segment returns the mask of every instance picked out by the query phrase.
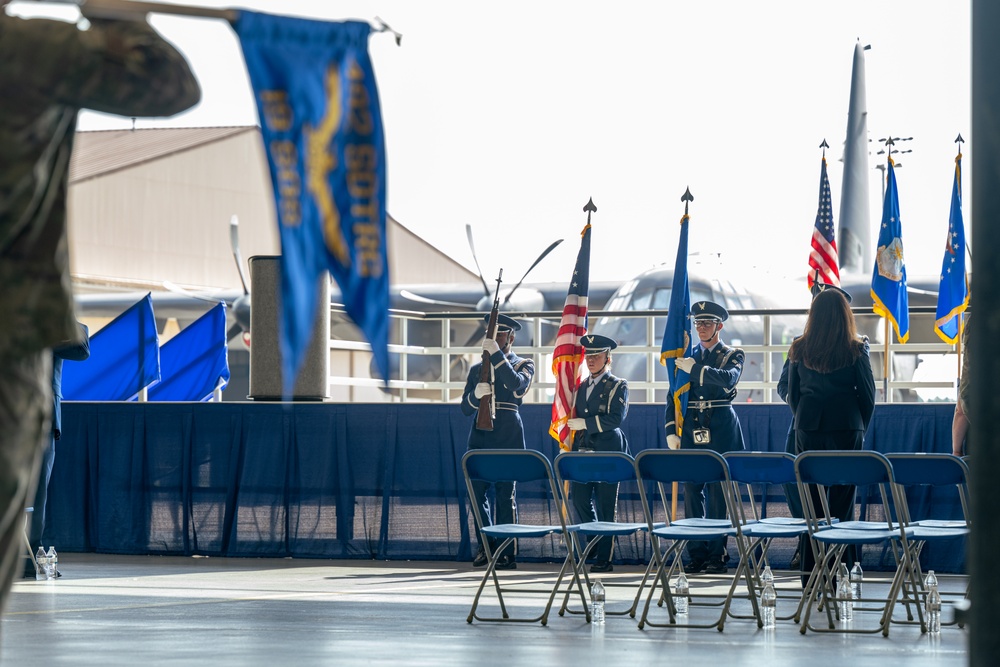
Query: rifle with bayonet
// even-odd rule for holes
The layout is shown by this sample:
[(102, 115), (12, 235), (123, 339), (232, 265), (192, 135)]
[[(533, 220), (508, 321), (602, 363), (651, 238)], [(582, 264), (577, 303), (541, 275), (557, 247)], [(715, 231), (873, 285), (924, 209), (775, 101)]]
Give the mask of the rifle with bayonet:
[[(495, 414), (495, 392), (491, 391), (490, 393), (481, 397), (477, 417), (476, 427), (481, 430), (492, 431)], [(499, 297), (499, 291), (502, 280), (502, 269), (500, 269), (495, 296), (488, 322), (486, 333), (486, 337), (495, 340), (497, 331), (500, 302)], [(483, 352), (480, 379), (481, 383), (489, 383), (493, 388), (493, 370), (490, 353), (485, 350)]]

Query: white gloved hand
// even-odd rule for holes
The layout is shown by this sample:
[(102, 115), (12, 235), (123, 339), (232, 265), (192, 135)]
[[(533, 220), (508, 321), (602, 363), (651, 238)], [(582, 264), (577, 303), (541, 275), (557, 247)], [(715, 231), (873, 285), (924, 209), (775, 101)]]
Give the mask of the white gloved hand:
[(695, 364), (695, 360), (690, 357), (683, 358), (677, 359), (675, 363), (676, 367), (685, 372), (690, 373), (693, 368)]
[(575, 431), (586, 430), (586, 423), (585, 419), (581, 418), (571, 418), (567, 420), (567, 425), (571, 431)]
[(485, 382), (481, 382), (476, 385), (474, 392), (475, 398), (480, 399), (487, 395), (492, 394), (492, 389), (490, 384)]
[(681, 445), (681, 440), (679, 436), (675, 435), (667, 435), (666, 437), (667, 445), (669, 449), (674, 450), (679, 449)]
[(494, 339), (489, 338), (485, 338), (483, 342), (483, 350), (491, 355), (499, 351), (499, 347)]

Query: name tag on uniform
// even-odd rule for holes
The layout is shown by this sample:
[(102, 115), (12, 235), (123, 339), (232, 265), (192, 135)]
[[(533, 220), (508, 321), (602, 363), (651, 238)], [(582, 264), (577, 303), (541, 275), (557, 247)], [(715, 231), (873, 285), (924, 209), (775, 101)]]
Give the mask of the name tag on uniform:
[(697, 445), (708, 445), (711, 441), (710, 429), (706, 428), (700, 428), (692, 430), (693, 442)]

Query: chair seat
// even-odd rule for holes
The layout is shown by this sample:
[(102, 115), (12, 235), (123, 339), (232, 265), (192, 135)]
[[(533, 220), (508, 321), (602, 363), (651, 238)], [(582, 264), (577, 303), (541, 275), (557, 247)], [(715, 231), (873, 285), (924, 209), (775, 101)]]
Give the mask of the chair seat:
[(937, 520), (929, 519), (919, 521), (914, 524), (922, 527), (931, 528), (946, 528), (950, 529), (959, 528), (967, 528), (967, 522), (960, 520)]
[[(852, 530), (887, 530), (888, 526), (887, 522), (883, 521), (842, 521), (837, 524), (837, 528)], [(893, 522), (892, 529), (899, 529), (899, 522)]]
[[(481, 532), (489, 537), (502, 538), (541, 537), (549, 534), (562, 533), (562, 527), (558, 525), (540, 525), (518, 524), (502, 524), (498, 525), (484, 527)], [(567, 526), (567, 532), (575, 532), (576, 525)]]
[(680, 519), (673, 521), (671, 525), (676, 526), (686, 526), (704, 528), (723, 528), (732, 527), (732, 522), (728, 519), (717, 519), (693, 517)]
[(654, 529), (653, 535), (660, 538), (675, 540), (704, 540), (722, 537), (736, 536), (736, 530), (730, 523), (728, 528), (714, 527), (679, 526), (675, 524)]
[[(821, 542), (833, 544), (874, 544), (883, 542), (887, 540), (899, 539), (900, 535), (899, 530), (890, 530), (884, 529), (880, 530), (868, 529), (857, 530), (845, 529), (837, 527), (813, 533), (813, 539)], [(905, 528), (907, 538), (912, 538), (913, 528)]]
[(566, 528), (572, 532), (579, 532), (580, 534), (592, 536), (617, 536), (630, 535), (638, 531), (644, 531), (648, 529), (647, 524), (643, 522), (625, 523), (597, 521), (575, 524)]
[(771, 524), (762, 522), (755, 524), (750, 524), (743, 527), (743, 532), (747, 537), (756, 539), (791, 538), (808, 533), (808, 527), (804, 524)]
[(969, 535), (969, 529), (963, 526), (954, 528), (927, 526), (921, 524), (913, 527), (913, 532), (909, 539), (916, 541), (927, 541), (956, 538)]

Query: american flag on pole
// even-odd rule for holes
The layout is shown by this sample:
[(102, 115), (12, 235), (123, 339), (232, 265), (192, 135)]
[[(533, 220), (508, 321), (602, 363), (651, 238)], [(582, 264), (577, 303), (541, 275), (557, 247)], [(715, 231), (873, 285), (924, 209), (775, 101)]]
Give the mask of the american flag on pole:
[(810, 269), (807, 277), (808, 287), (812, 289), (817, 270), (823, 283), (840, 287), (840, 281), (838, 263), (838, 253), (836, 244), (830, 187), (827, 171), (827, 163), (824, 155), (822, 161), (818, 211), (816, 217), (811, 242), (811, 249), (808, 262)]
[(579, 379), (579, 372), (583, 357), (583, 349), (579, 341), (587, 331), (590, 243), (590, 211), (597, 211), (591, 200), (584, 210), (588, 211), (588, 221), (581, 234), (582, 238), (580, 250), (570, 283), (554, 348), (552, 369), (556, 382), (549, 434), (558, 441), (562, 450), (568, 451), (572, 449), (572, 433), (567, 425), (567, 420), (573, 416)]

